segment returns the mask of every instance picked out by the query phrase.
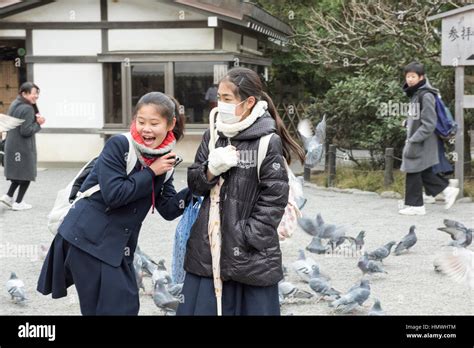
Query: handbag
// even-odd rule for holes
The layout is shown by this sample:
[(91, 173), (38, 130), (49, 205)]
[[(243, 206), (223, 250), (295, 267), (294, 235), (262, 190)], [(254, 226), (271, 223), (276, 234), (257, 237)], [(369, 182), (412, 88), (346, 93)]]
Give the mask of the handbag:
[(171, 276), (174, 284), (179, 284), (184, 282), (185, 275), (184, 266), (184, 259), (186, 251), (186, 246), (190, 235), (191, 229), (198, 216), (199, 211), (202, 203), (202, 197), (199, 197), (196, 202), (192, 201), (184, 210), (182, 217), (177, 226), (175, 234), (175, 238), (173, 250), (173, 255), (171, 265)]

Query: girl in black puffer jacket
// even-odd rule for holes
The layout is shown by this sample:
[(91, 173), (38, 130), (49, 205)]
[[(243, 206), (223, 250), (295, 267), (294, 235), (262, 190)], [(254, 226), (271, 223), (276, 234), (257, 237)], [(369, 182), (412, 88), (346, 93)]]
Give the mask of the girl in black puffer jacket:
[[(270, 98), (263, 90), (259, 76), (252, 70), (244, 68), (234, 68), (219, 83), (218, 96), (218, 107), (211, 112), (210, 125), (196, 154), (194, 164), (188, 168), (188, 185), (193, 194), (205, 197), (196, 222), (193, 226), (187, 245), (184, 268), (187, 272), (183, 289), (184, 300), (178, 308), (177, 315), (279, 315), (278, 282), (283, 278), (281, 253), (277, 229), (288, 201), (288, 177), (285, 161), (290, 164), (292, 151), (304, 162), (304, 151), (289, 135)], [(257, 152), (260, 138), (273, 133), (270, 139), (267, 153), (257, 174)], [(216, 111), (215, 130), (213, 116)]]

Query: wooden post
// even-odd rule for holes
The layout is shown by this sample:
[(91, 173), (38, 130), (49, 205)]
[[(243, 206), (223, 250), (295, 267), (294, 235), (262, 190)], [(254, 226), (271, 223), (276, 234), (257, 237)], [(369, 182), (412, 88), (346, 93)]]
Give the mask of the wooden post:
[(460, 191), (458, 197), (461, 198), (463, 197), (464, 180), (464, 115), (463, 111), (464, 105), (464, 66), (456, 66), (455, 71), (455, 120), (458, 125), (458, 128), (455, 139), (455, 152), (457, 157), (457, 161), (455, 163), (455, 178), (458, 179)]
[(328, 163), (329, 161), (328, 167), (329, 171), (328, 180), (328, 186), (332, 188), (335, 184), (336, 174), (336, 146), (334, 145), (329, 145), (328, 158)]
[(306, 182), (310, 182), (311, 178), (311, 168), (304, 166), (304, 181)]
[(386, 187), (391, 185), (394, 181), (393, 171), (394, 155), (394, 149), (392, 148), (386, 148), (385, 151), (385, 161), (384, 182), (384, 186)]

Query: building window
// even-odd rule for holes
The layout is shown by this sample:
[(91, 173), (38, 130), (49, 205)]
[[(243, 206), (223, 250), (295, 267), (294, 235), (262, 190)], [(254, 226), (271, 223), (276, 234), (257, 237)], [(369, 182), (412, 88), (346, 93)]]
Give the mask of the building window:
[(226, 74), (228, 67), (228, 62), (174, 62), (174, 94), (177, 99), (184, 107), (187, 123), (208, 123), (208, 117), (211, 109), (217, 105), (217, 82)]
[(132, 107), (134, 108), (141, 97), (146, 94), (153, 91), (158, 92), (165, 92), (165, 64), (159, 63), (154, 63), (152, 64), (136, 64), (132, 65), (131, 76), (131, 81), (132, 87), (131, 91), (132, 95)]
[(121, 72), (121, 63), (113, 63), (109, 64), (104, 64), (105, 84), (105, 125), (124, 125), (122, 110), (122, 92), (121, 83), (122, 79)]

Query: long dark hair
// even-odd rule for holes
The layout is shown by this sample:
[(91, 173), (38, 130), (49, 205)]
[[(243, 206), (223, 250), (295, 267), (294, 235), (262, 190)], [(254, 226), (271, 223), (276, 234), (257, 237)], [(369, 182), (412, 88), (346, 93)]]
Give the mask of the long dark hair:
[(133, 117), (135, 118), (139, 109), (145, 105), (153, 105), (159, 114), (166, 118), (168, 125), (176, 116), (176, 124), (173, 130), (176, 140), (179, 141), (184, 135), (185, 117), (182, 111), (182, 109), (178, 101), (173, 97), (165, 94), (161, 92), (151, 92), (146, 94), (141, 97), (136, 105), (134, 110)]
[(291, 153), (292, 151), (297, 155), (303, 165), (305, 158), (305, 153), (304, 151), (295, 140), (293, 140), (285, 126), (271, 98), (267, 93), (263, 91), (263, 85), (260, 78), (256, 72), (250, 69), (241, 67), (231, 69), (220, 81), (230, 81), (235, 87), (233, 90), (235, 96), (239, 96), (242, 101), (252, 96), (256, 98), (257, 101), (262, 100), (266, 101), (268, 104), (268, 111), (276, 123), (277, 133), (282, 140), (283, 148), (283, 154), (289, 165), (291, 162)]

